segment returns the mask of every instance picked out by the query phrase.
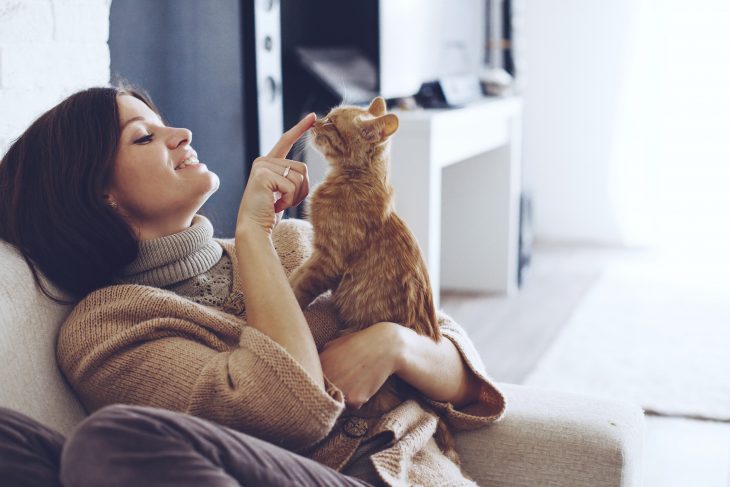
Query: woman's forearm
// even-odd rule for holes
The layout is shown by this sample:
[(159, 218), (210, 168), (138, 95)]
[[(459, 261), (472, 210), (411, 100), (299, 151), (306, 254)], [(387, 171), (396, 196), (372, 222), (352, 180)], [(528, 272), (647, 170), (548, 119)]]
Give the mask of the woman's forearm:
[(248, 324), (267, 335), (287, 350), (320, 386), (324, 387), (323, 375), (317, 349), (308, 324), (296, 300), (269, 236), (256, 227), (249, 230), (236, 230), (236, 251), (239, 263), (238, 267), (246, 300), (246, 311)]
[(398, 376), (430, 398), (437, 401), (449, 402), (458, 407), (477, 401), (481, 382), (470, 370), (463, 360), (455, 345), (448, 339), (443, 337), (437, 342), (425, 336), (420, 335), (409, 329), (400, 326), (403, 339), (396, 372)]

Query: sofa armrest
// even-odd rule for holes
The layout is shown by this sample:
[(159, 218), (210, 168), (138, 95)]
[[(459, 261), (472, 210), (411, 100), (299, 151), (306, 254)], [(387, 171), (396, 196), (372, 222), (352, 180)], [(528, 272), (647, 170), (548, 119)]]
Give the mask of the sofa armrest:
[(479, 430), (458, 432), (455, 439), (464, 470), (481, 485), (497, 486), (554, 487), (637, 487), (641, 485), (641, 461), (645, 426), (642, 408), (626, 402), (508, 384), (499, 384), (507, 398), (508, 410), (502, 420)]

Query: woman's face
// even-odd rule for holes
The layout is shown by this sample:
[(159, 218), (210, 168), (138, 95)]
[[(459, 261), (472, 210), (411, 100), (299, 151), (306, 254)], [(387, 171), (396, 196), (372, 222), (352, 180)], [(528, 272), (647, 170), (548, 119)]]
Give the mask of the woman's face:
[(112, 182), (107, 191), (110, 199), (116, 202), (122, 214), (140, 233), (140, 238), (149, 239), (176, 233), (191, 225), (192, 218), (207, 199), (219, 186), (219, 178), (202, 163), (179, 166), (184, 161), (192, 162), (197, 161), (197, 155), (191, 146), (192, 134), (188, 129), (165, 126), (157, 114), (142, 101), (130, 95), (123, 94), (116, 97), (120, 115), (121, 131), (113, 174)]

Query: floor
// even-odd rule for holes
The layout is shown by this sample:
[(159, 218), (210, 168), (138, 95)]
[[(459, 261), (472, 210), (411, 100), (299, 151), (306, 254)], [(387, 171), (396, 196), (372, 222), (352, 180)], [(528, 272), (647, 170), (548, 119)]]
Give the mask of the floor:
[[(538, 362), (603, 269), (614, 264), (641, 263), (653, 258), (647, 251), (602, 247), (554, 245), (537, 245), (522, 289), (513, 296), (483, 295), (443, 292), (441, 298), (441, 307), (466, 329), (481, 354), (489, 375), (498, 382), (520, 383)], [(647, 417), (647, 434), (645, 442), (644, 463), (645, 487), (730, 487), (730, 423), (658, 417)]]
[(536, 248), (522, 287), (514, 296), (507, 297), (500, 295), (477, 295), (444, 292), (441, 296), (441, 308), (464, 327), (481, 353), (490, 376), (498, 381), (520, 383), (531, 370), (567, 321), (572, 312), (604, 268), (619, 260), (640, 259), (643, 253), (600, 247), (541, 245)]

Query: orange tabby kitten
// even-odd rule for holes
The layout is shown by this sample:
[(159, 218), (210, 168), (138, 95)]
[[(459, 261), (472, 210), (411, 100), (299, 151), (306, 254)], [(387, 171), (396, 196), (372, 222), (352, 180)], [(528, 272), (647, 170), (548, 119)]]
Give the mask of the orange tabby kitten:
[[(323, 183), (316, 188), (309, 200), (309, 215), (314, 231), (314, 247), (312, 256), (290, 276), (290, 281), (300, 305), (304, 307), (326, 290), (333, 290), (333, 301), (346, 328), (343, 333), (361, 330), (381, 321), (399, 323), (435, 340), (441, 337), (435, 310), (427, 268), (415, 238), (393, 208), (393, 190), (388, 181), (389, 139), (398, 127), (397, 115), (386, 113), (385, 101), (378, 96), (367, 109), (350, 106), (336, 107), (324, 118), (317, 121), (312, 130), (314, 144), (330, 161), (330, 169)], [(379, 416), (397, 406), (406, 399), (419, 397), (408, 384), (393, 376), (384, 385), (357, 413), (367, 417)], [(459, 464), (451, 437), (442, 420), (435, 438), (447, 456)]]

